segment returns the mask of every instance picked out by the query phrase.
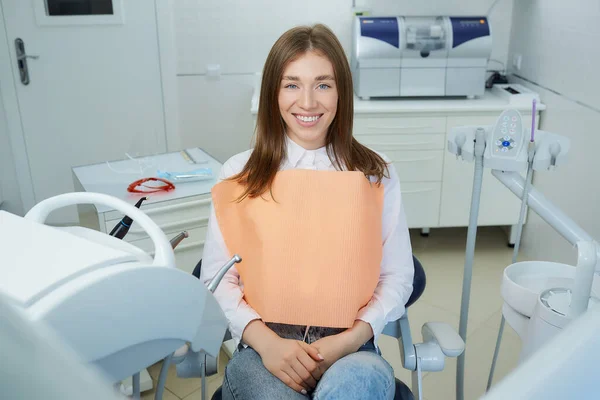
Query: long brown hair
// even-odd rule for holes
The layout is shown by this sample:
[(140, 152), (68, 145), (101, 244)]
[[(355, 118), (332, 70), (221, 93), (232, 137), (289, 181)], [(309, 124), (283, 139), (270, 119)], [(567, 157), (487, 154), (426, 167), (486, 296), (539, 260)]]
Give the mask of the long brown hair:
[(248, 161), (240, 173), (230, 178), (242, 184), (246, 189), (238, 201), (248, 197), (254, 198), (261, 195), (271, 188), (272, 183), (286, 155), (285, 124), (279, 110), (278, 101), (281, 80), (286, 66), (292, 61), (309, 51), (315, 51), (327, 57), (333, 66), (338, 95), (337, 111), (326, 135), (326, 148), (337, 170), (361, 171), (367, 176), (375, 176), (379, 184), (384, 176), (388, 177), (387, 163), (378, 154), (359, 143), (352, 135), (354, 109), (353, 102), (353, 87), (351, 71), (345, 54), (341, 45), (334, 33), (327, 27), (321, 24), (311, 26), (301, 26), (293, 28), (284, 33), (274, 44), (266, 60), (263, 71), (255, 135), (255, 146)]

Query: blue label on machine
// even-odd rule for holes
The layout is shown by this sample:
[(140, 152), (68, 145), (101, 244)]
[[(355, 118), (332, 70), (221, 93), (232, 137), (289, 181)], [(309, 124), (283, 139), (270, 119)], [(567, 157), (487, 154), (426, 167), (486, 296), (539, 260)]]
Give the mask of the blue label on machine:
[(471, 40), (491, 35), (487, 18), (483, 17), (450, 17), (453, 31), (453, 48)]
[(397, 48), (399, 48), (399, 32), (397, 18), (393, 17), (383, 17), (381, 18), (365, 17), (360, 19), (361, 36), (374, 38), (388, 43)]

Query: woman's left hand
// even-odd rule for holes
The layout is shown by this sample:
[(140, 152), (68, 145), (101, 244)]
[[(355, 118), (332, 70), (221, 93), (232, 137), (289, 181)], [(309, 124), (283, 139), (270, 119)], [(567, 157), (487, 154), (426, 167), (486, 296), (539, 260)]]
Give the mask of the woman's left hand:
[(347, 355), (352, 353), (352, 351), (349, 347), (346, 338), (342, 337), (343, 333), (342, 334), (334, 335), (323, 338), (311, 343), (312, 346), (316, 347), (324, 359), (318, 366), (314, 374), (317, 374), (316, 379), (320, 379), (327, 369), (337, 361)]
[(359, 350), (361, 346), (374, 336), (370, 325), (362, 321), (357, 320), (352, 328), (337, 335), (328, 336), (311, 343), (312, 346), (316, 347), (324, 359), (318, 366), (316, 373), (319, 376), (315, 379), (320, 379), (327, 369), (337, 361), (342, 358)]

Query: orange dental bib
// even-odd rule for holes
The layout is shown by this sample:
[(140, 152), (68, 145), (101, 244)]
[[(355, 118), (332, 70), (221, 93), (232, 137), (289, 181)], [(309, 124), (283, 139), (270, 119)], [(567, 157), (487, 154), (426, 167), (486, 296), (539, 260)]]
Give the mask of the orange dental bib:
[(237, 267), (243, 282), (245, 301), (258, 312), (264, 322), (339, 328), (348, 328), (352, 326), (360, 309), (369, 302), (378, 283), (382, 256), (382, 219), (384, 186), (369, 182), (362, 172), (294, 170), (285, 170), (277, 174), (272, 186), (273, 199), (268, 192), (261, 197), (235, 201), (243, 192), (243, 187), (235, 181), (224, 181), (214, 186), (212, 194), (217, 220), (230, 255), (239, 254), (243, 260)]

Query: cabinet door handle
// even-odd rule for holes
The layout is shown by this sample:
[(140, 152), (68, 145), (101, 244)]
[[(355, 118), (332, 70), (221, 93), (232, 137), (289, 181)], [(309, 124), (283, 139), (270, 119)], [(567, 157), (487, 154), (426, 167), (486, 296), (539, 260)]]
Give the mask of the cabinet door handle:
[(197, 206), (210, 205), (212, 200), (210, 199), (195, 200), (195, 201), (172, 205), (145, 210), (145, 213), (150, 216), (160, 213), (168, 212), (197, 207)]
[[(195, 218), (177, 221), (162, 225), (158, 226), (164, 231), (172, 230), (176, 228), (181, 227), (188, 225), (199, 226), (197, 225), (203, 226), (207, 226), (209, 218), (207, 216), (202, 218)], [(130, 230), (130, 233), (137, 234), (141, 234), (145, 233), (144, 229), (132, 227)]]

